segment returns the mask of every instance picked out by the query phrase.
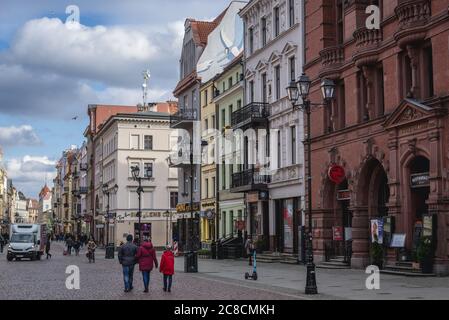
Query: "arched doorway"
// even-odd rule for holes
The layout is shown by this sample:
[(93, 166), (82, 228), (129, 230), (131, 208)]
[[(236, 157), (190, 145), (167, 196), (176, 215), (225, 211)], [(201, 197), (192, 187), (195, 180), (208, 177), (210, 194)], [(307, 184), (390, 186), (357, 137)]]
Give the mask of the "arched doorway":
[(423, 216), (428, 214), (428, 206), (427, 202), (430, 192), (429, 178), (430, 162), (425, 156), (415, 156), (410, 162), (408, 166), (409, 172), (409, 189), (410, 191), (408, 217), (408, 228), (411, 235), (408, 245), (412, 252), (415, 252), (422, 234), (423, 226)]
[(356, 191), (357, 195), (353, 212), (353, 216), (352, 223), (353, 223), (352, 264), (358, 267), (364, 267), (370, 263), (369, 251), (371, 239), (370, 234), (370, 219), (381, 218), (388, 215), (388, 204), (390, 195), (387, 174), (381, 163), (376, 158), (372, 158), (366, 161), (360, 173)]

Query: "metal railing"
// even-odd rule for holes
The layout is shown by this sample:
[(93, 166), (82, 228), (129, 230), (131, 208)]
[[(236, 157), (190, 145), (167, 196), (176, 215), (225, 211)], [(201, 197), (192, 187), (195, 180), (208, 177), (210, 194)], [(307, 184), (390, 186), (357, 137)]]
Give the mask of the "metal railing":
[(173, 127), (183, 121), (195, 121), (199, 120), (198, 114), (198, 110), (194, 109), (188, 109), (180, 108), (176, 113), (170, 116), (170, 126)]
[(269, 175), (261, 175), (260, 172), (255, 169), (250, 169), (241, 172), (235, 173), (232, 176), (232, 180), (231, 187), (233, 188), (237, 188), (239, 187), (266, 184), (270, 183), (271, 180)]
[(270, 114), (269, 109), (269, 105), (266, 103), (252, 102), (244, 107), (233, 112), (231, 116), (231, 123), (232, 127), (237, 127), (254, 122), (266, 121)]

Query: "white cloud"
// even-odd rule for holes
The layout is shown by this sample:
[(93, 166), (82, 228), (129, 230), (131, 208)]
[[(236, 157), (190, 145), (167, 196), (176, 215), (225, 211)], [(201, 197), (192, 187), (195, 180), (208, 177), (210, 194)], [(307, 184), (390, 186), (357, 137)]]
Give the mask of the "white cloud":
[(51, 160), (46, 156), (33, 156), (27, 155), (22, 158), (12, 158), (5, 161), (5, 166), (8, 176), (13, 182), (17, 189), (23, 192), (30, 197), (37, 197), (36, 190), (40, 190), (46, 180), (48, 184), (55, 178), (56, 174), (55, 166), (56, 162)]
[(126, 70), (129, 72), (155, 59), (158, 54), (158, 48), (144, 33), (125, 27), (106, 27), (102, 26), (88, 27), (82, 25), (78, 28), (70, 28), (58, 19), (41, 18), (27, 22), (17, 34), (10, 51), (14, 61), (30, 67), (43, 69), (47, 72), (63, 75), (69, 74), (73, 76), (90, 79), (113, 80), (118, 81), (123, 78)]
[(0, 146), (16, 146), (20, 145), (33, 146), (41, 143), (39, 138), (32, 127), (33, 126), (27, 125), (23, 125), (18, 127), (14, 126), (6, 127), (0, 127)]

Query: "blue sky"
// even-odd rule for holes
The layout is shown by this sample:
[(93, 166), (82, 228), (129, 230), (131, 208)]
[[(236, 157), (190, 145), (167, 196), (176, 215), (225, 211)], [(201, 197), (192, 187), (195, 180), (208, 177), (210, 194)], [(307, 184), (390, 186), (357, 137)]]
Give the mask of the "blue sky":
[[(50, 180), (54, 177), (54, 164), (64, 150), (74, 144), (81, 145), (83, 138), (82, 134), (88, 122), (86, 110), (88, 104), (120, 104), (133, 105), (141, 101), (141, 72), (148, 68), (151, 72), (149, 97), (153, 101), (162, 101), (172, 98), (172, 91), (178, 79), (178, 63), (185, 19), (189, 17), (201, 20), (211, 20), (227, 7), (229, 0), (198, 0), (194, 1), (166, 0), (83, 0), (75, 1), (53, 0), (0, 0), (0, 146), (3, 151), (3, 165), (16, 186), (29, 197), (36, 197), (46, 178)], [(66, 9), (70, 5), (77, 5), (80, 11), (80, 28), (70, 29), (64, 24), (67, 18)], [(72, 120), (73, 116), (78, 116), (78, 120)]]

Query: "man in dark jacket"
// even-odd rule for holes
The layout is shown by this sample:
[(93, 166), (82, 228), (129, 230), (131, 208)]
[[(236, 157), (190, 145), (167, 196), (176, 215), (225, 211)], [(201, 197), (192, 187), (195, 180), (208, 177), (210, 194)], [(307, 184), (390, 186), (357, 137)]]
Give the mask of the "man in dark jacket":
[(133, 278), (134, 266), (136, 262), (136, 257), (135, 259), (137, 253), (138, 247), (132, 243), (133, 237), (132, 235), (127, 235), (127, 243), (120, 247), (118, 254), (118, 258), (121, 265), (122, 265), (123, 271), (125, 290), (123, 291), (128, 292), (133, 289)]
[(4, 248), (3, 250), (5, 243), (6, 245), (6, 240), (4, 238), (2, 234), (0, 234), (0, 253), (3, 253)]

